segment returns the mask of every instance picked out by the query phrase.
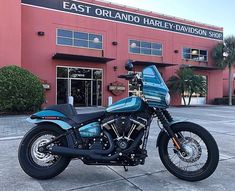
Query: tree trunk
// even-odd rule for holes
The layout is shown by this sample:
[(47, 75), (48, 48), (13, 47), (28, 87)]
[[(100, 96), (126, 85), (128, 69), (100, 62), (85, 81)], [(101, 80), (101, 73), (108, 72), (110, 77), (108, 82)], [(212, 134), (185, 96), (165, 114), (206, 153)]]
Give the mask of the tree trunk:
[(233, 84), (232, 86), (233, 82), (232, 70), (232, 66), (230, 62), (229, 64), (229, 106), (233, 105), (232, 104), (232, 96), (233, 92), (232, 94), (233, 88)]
[(192, 94), (190, 92), (189, 98), (188, 105), (190, 105), (192, 96)]
[(186, 105), (186, 102), (184, 94), (182, 94), (182, 98), (183, 98), (184, 105)]

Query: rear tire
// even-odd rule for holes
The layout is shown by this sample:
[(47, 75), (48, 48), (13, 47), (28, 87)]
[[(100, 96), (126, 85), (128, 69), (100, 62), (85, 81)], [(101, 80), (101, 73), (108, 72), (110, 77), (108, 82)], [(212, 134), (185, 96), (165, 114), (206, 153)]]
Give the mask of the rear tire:
[[(20, 165), (26, 174), (34, 178), (39, 179), (49, 179), (54, 177), (63, 172), (70, 162), (70, 158), (61, 156), (57, 156), (50, 154), (45, 155), (45, 154), (39, 152), (37, 148), (38, 148), (39, 144), (43, 144), (43, 142), (49, 141), (54, 137), (59, 136), (65, 132), (59, 127), (53, 124), (40, 124), (30, 130), (24, 137), (21, 142), (19, 146), (18, 154), (18, 158)], [(67, 146), (67, 139), (63, 138), (57, 143), (63, 146)]]
[[(188, 169), (186, 167), (182, 168), (174, 163), (173, 158), (174, 157), (170, 157), (168, 151), (170, 151), (170, 148), (168, 148), (168, 144), (172, 141), (166, 133), (161, 137), (159, 144), (159, 154), (162, 162), (169, 172), (181, 179), (188, 181), (199, 181), (207, 178), (214, 172), (217, 167), (219, 160), (219, 151), (216, 142), (212, 136), (207, 130), (200, 126), (196, 124), (188, 122), (181, 123), (175, 124), (171, 127), (175, 134), (182, 132), (190, 132), (198, 137), (202, 140), (198, 143), (204, 142), (205, 147), (207, 150), (207, 158), (205, 162), (201, 168), (194, 171), (187, 171)], [(176, 158), (181, 160), (181, 163), (186, 163), (186, 165), (192, 168), (196, 167), (195, 161), (200, 161), (201, 154), (205, 154), (205, 150), (201, 147), (192, 152), (193, 154), (200, 150), (200, 154), (196, 157), (191, 161), (188, 159), (183, 157), (177, 153)], [(195, 147), (190, 148), (193, 150), (197, 146), (199, 147), (197, 143), (193, 140), (191, 144)], [(187, 140), (190, 140), (189, 136)]]

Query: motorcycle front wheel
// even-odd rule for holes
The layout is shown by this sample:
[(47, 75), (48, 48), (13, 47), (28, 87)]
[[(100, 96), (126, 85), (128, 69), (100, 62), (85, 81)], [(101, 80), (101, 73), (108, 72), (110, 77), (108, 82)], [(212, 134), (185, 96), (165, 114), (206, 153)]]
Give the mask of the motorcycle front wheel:
[[(70, 158), (65, 157), (56, 155), (53, 155), (49, 153), (43, 153), (39, 151), (39, 147), (43, 146), (54, 139), (65, 132), (59, 127), (53, 124), (40, 124), (30, 130), (24, 137), (21, 142), (19, 146), (18, 153), (18, 159), (21, 167), (25, 173), (34, 178), (39, 179), (49, 179), (54, 177), (61, 173), (68, 165), (70, 162)], [(62, 138), (52, 144), (54, 144), (63, 146), (67, 146), (67, 142), (66, 138)]]
[(171, 126), (171, 127), (184, 149), (186, 153), (182, 153), (176, 149), (172, 141), (166, 133), (161, 137), (159, 145), (159, 154), (162, 162), (168, 171), (177, 177), (184, 180), (189, 181), (199, 181), (205, 179), (211, 175), (215, 170), (218, 164), (219, 160), (219, 151), (216, 142), (212, 136), (207, 130), (200, 126), (196, 124), (189, 122), (184, 122), (182, 123), (175, 124)]

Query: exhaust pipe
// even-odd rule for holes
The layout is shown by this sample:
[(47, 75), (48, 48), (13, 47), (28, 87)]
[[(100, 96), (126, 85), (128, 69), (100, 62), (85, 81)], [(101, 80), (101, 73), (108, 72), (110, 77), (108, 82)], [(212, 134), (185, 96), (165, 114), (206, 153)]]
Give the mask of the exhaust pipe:
[(119, 153), (116, 153), (110, 156), (102, 156), (102, 155), (111, 153), (106, 153), (112, 146), (114, 149), (113, 141), (111, 141), (111, 145), (109, 149), (102, 152), (102, 150), (87, 150), (68, 148), (69, 147), (53, 146), (50, 150), (50, 151), (52, 154), (70, 157), (74, 158), (81, 157), (88, 157), (94, 160), (101, 161), (109, 161), (114, 160), (123, 155), (122, 154), (122, 153), (126, 154), (134, 150), (138, 145), (141, 140), (142, 136), (143, 138), (144, 133), (145, 132), (141, 131), (135, 140), (129, 148)]

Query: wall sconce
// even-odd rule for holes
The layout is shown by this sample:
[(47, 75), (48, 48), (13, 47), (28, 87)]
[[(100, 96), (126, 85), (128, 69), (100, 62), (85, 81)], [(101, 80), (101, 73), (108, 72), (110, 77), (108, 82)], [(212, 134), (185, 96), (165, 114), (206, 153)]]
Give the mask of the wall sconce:
[(39, 31), (37, 32), (38, 36), (44, 36), (45, 34), (45, 32), (41, 31)]
[(116, 71), (117, 71), (118, 67), (119, 66), (113, 66), (113, 70)]
[(112, 44), (113, 45), (115, 46), (119, 44), (118, 43), (117, 41), (113, 41)]
[(179, 53), (179, 50), (174, 50), (174, 53)]

